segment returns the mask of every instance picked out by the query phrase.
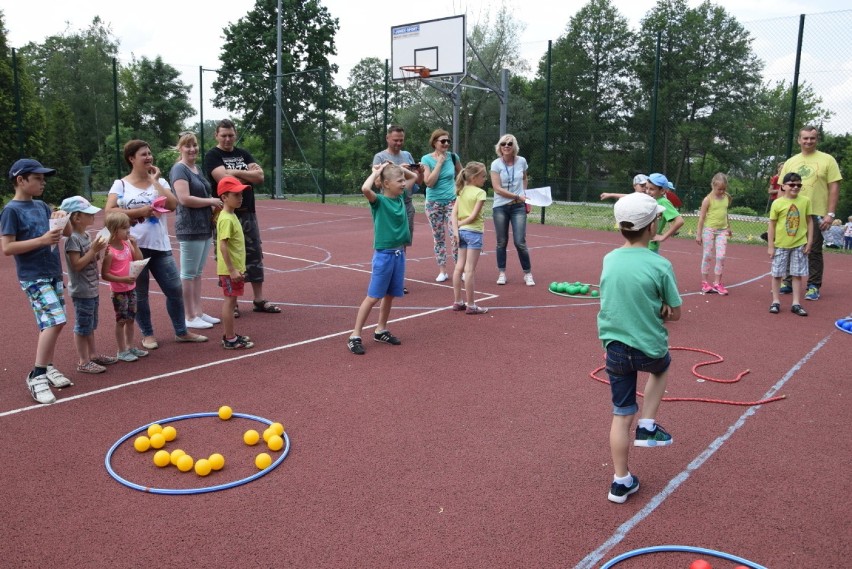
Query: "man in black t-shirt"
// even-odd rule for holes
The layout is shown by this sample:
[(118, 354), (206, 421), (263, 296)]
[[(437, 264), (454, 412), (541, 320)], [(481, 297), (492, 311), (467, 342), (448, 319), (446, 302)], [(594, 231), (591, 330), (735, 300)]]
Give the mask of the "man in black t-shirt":
[[(281, 313), (280, 308), (264, 299), (263, 294), (264, 275), (262, 246), (256, 214), (255, 203), (254, 186), (264, 182), (264, 172), (248, 151), (235, 147), (236, 131), (234, 123), (228, 119), (224, 119), (217, 124), (215, 136), (218, 145), (206, 153), (204, 164), (205, 170), (215, 190), (220, 179), (226, 176), (233, 176), (253, 189), (244, 191), (242, 206), (234, 212), (242, 225), (245, 238), (246, 258), (246, 271), (245, 280), (252, 285), (254, 300), (254, 312)], [(235, 317), (239, 317), (239, 311), (235, 308)]]

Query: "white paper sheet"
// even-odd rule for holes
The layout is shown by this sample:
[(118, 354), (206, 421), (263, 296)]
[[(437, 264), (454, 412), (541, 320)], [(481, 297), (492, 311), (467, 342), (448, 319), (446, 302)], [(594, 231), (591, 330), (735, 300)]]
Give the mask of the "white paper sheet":
[(150, 259), (146, 258), (147, 259), (137, 260), (131, 261), (129, 269), (129, 273), (131, 277), (136, 278), (141, 272), (148, 263)]
[(548, 186), (545, 187), (525, 189), (526, 202), (533, 206), (544, 207), (550, 206), (553, 202), (551, 195), (551, 188)]

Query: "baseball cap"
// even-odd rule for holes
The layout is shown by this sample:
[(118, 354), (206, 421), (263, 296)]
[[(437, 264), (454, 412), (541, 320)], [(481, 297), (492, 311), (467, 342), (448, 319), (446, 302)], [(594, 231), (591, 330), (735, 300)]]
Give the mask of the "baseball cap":
[(654, 185), (662, 188), (667, 189), (675, 190), (675, 186), (668, 180), (666, 176), (660, 173), (653, 173), (648, 176), (648, 178)]
[(9, 179), (14, 180), (17, 176), (32, 173), (39, 173), (49, 177), (55, 174), (57, 170), (45, 167), (39, 162), (33, 159), (24, 158), (16, 161), (9, 170)]
[(647, 176), (643, 174), (637, 174), (633, 179), (633, 185), (638, 185), (645, 184), (648, 180), (648, 176)]
[(88, 200), (81, 196), (73, 196), (63, 200), (59, 208), (61, 210), (71, 214), (71, 213), (80, 212), (90, 214), (94, 214), (102, 210), (100, 208), (92, 205)]
[(614, 214), (617, 222), (622, 229), (634, 231), (642, 229), (648, 226), (657, 216), (666, 209), (662, 206), (658, 205), (655, 199), (649, 195), (641, 192), (634, 192), (619, 199), (614, 206)]
[(230, 176), (225, 176), (218, 182), (217, 191), (217, 195), (220, 196), (226, 193), (231, 192), (235, 193), (250, 189), (251, 189), (251, 186), (244, 184), (234, 177)]
[(171, 211), (165, 207), (166, 200), (166, 196), (159, 196), (153, 200), (151, 205), (154, 210), (163, 213), (167, 213)]

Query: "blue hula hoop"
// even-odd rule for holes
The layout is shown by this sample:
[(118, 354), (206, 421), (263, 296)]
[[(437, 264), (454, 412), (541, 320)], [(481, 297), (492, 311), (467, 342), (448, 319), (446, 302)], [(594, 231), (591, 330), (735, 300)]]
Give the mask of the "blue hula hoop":
[(682, 552), (702, 554), (723, 559), (744, 565), (752, 569), (767, 569), (766, 567), (731, 554), (710, 549), (690, 546), (676, 545), (663, 545), (643, 548), (634, 550), (620, 555), (614, 558), (601, 567), (600, 569), (609, 569), (619, 563), (630, 558), (649, 553), (666, 552)]
[[(227, 489), (242, 485), (257, 479), (275, 469), (288, 455), (290, 448), (290, 441), (286, 431), (283, 435), (285, 446), (279, 457), (268, 467), (246, 478), (218, 485), (199, 488), (187, 488), (183, 489), (146, 487), (129, 481), (117, 474), (112, 467), (111, 460), (114, 453), (123, 443), (132, 437), (144, 431), (152, 424), (157, 423), (163, 424), (188, 419), (208, 417), (218, 417), (218, 412), (203, 412), (183, 415), (155, 421), (132, 431), (121, 438), (110, 448), (105, 458), (105, 466), (109, 474), (118, 482), (130, 488), (148, 493), (171, 495), (185, 495), (205, 493)], [(232, 416), (257, 421), (271, 426), (273, 421), (257, 416), (234, 412)]]

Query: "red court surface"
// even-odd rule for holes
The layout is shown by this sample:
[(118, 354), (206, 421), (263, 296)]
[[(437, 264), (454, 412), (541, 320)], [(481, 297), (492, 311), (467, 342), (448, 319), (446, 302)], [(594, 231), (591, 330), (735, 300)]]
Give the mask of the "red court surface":
[[(827, 255), (822, 300), (805, 303), (810, 317), (791, 315), (787, 296), (781, 314), (769, 315), (769, 264), (764, 247), (730, 244), (725, 277), (731, 296), (698, 295), (700, 250), (694, 240), (669, 240), (661, 249), (674, 264), (684, 301), (682, 320), (669, 325), (671, 346), (699, 348), (722, 355), (724, 363), (700, 368), (702, 374), (725, 379), (750, 370), (737, 384), (697, 380), (690, 368), (708, 357), (694, 352), (674, 350), (668, 396), (730, 400), (744, 405), (692, 402), (664, 402), (657, 419), (675, 436), (672, 447), (631, 449), (631, 470), (641, 478), (641, 489), (621, 506), (606, 500), (612, 473), (608, 445), (611, 406), (607, 386), (589, 377), (604, 355), (596, 334), (597, 301), (556, 296), (547, 291), (550, 281), (598, 282), (602, 255), (621, 244), (619, 234), (530, 225), (527, 232), (537, 287), (524, 287), (515, 251), (510, 248), (507, 286), (495, 285), (494, 234), (488, 222), (476, 288), (487, 316), (451, 312), (452, 288), (439, 282), (426, 220), (419, 214), (407, 268), (409, 294), (395, 303), (390, 330), (404, 342), (398, 347), (365, 341), (366, 356), (350, 355), (345, 344), (369, 279), (372, 233), (369, 209), (265, 200), (259, 203), (267, 265), (266, 297), (283, 307), (280, 315), (252, 313), (246, 296), (236, 330), (257, 342), (253, 350), (234, 353), (220, 347), (221, 324), (210, 330), (210, 343), (175, 344), (160, 293), (151, 296), (160, 348), (136, 363), (119, 363), (98, 377), (74, 373), (73, 310), (61, 335), (55, 362), (77, 385), (57, 392), (58, 403), (39, 407), (30, 397), (23, 380), (33, 362), (36, 327), (8, 257), (0, 257), (0, 319), (6, 337), (0, 374), (0, 455), (3, 465), (0, 565), (7, 567), (139, 568), (157, 566), (435, 568), (599, 567), (621, 553), (650, 546), (678, 544), (724, 551), (770, 568), (846, 567), (852, 551), (845, 492), (850, 488), (849, 356), (852, 338), (832, 325), (851, 312), (852, 256)], [(186, 495), (161, 495), (132, 490), (110, 477), (103, 460), (121, 437), (156, 420), (217, 410), (220, 406), (285, 424), (292, 447), (278, 468), (249, 483), (221, 491)], [(152, 452), (136, 453), (131, 440), (117, 448), (111, 464), (119, 475), (145, 487), (199, 488), (239, 480), (257, 472), (252, 462), (260, 448), (245, 446), (241, 434), (256, 422), (205, 418), (177, 421), (178, 438), (166, 446), (201, 458), (217, 451), (226, 457), (225, 469), (204, 478), (152, 465)], [(687, 568), (696, 554), (655, 552), (620, 563), (623, 568)], [(105, 352), (114, 350), (112, 311), (107, 286), (102, 288), (98, 342)], [(212, 261), (204, 280), (205, 311), (216, 315), (221, 303)], [(776, 394), (785, 399), (762, 405), (748, 404)], [(715, 569), (734, 567), (731, 562), (709, 558)]]

